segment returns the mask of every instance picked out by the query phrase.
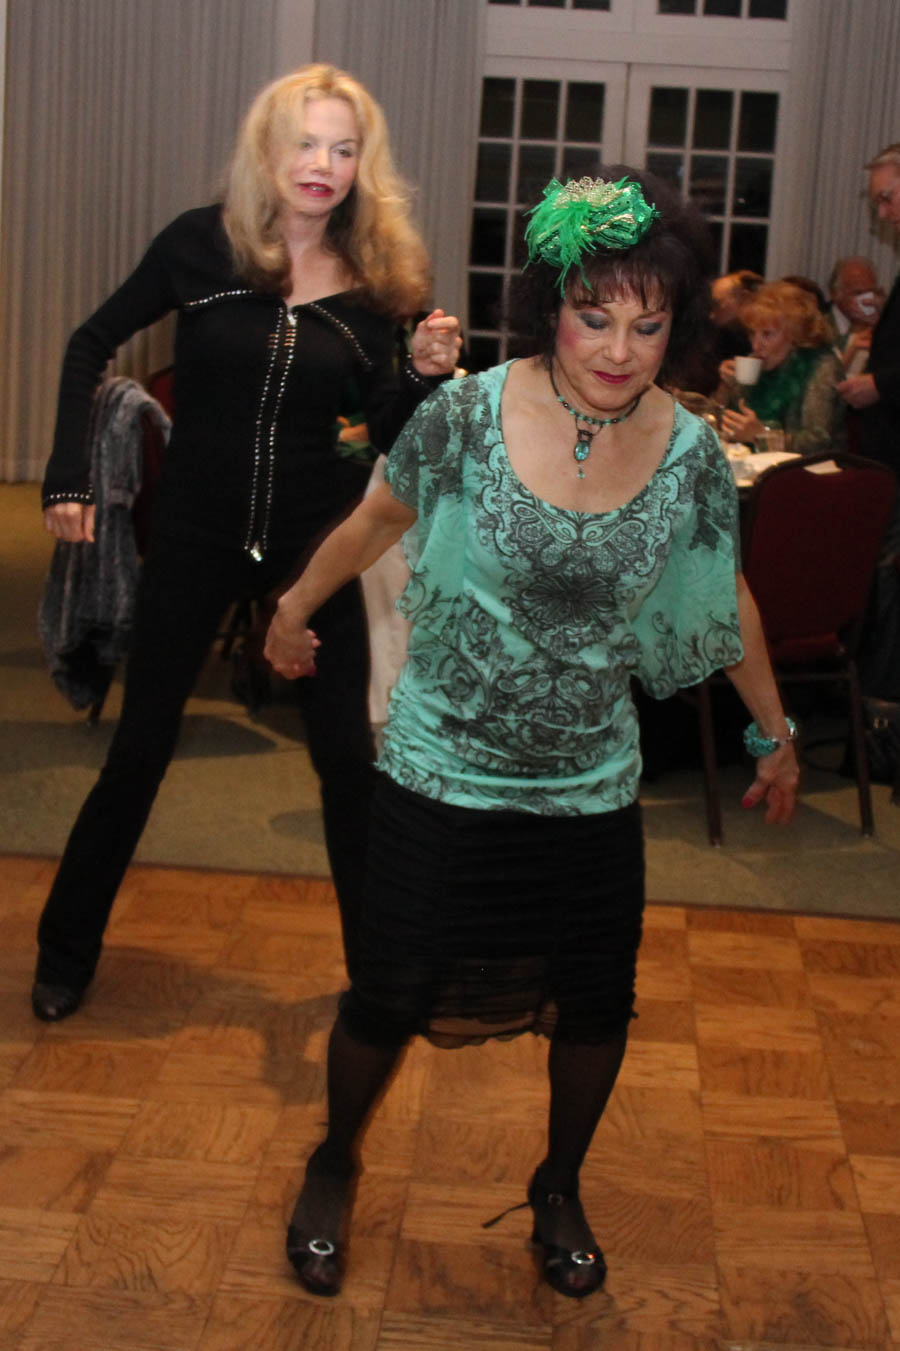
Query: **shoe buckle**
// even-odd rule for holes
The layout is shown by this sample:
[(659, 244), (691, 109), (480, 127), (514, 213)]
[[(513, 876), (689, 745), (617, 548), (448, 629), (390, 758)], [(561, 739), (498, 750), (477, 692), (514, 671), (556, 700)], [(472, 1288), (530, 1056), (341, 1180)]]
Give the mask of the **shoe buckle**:
[(333, 1256), (336, 1250), (335, 1245), (330, 1241), (326, 1239), (315, 1238), (310, 1240), (307, 1246), (309, 1251), (315, 1255), (325, 1257)]

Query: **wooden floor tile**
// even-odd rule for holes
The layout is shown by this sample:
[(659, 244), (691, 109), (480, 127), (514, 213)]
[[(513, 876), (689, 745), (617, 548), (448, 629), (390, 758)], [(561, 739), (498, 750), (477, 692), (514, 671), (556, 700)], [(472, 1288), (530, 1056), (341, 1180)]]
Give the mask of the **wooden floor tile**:
[(334, 891), (327, 881), (147, 868), (129, 870), (95, 982), (78, 1014), (58, 1026), (39, 1024), (29, 1010), (35, 922), (54, 869), (52, 863), (13, 859), (0, 882), (0, 1172), (0, 1351), (518, 1351), (900, 1351), (900, 925), (671, 905), (648, 907), (638, 980), (638, 1010), (622, 1072), (581, 1173), (581, 1197), (611, 1267), (605, 1289), (584, 1301), (564, 1300), (542, 1281), (527, 1208), (484, 1230), (483, 1221), (523, 1200), (531, 1173), (545, 1152), (548, 1107), (547, 1042), (531, 1036), (448, 1052), (414, 1040), (366, 1132), (343, 1291), (333, 1302), (311, 1297), (298, 1282), (284, 1251), (285, 1232), (309, 1155), (325, 1132), (325, 1057), (338, 994), (346, 983)]
[(73, 1335), (77, 1335), (78, 1351), (195, 1351), (208, 1316), (210, 1301), (201, 1296), (166, 1292), (141, 1292), (55, 1287), (49, 1288), (39, 1301), (34, 1315), (28, 1324), (17, 1351), (73, 1351)]
[(38, 1207), (47, 1212), (80, 1212), (87, 1208), (106, 1175), (112, 1159), (112, 1155), (61, 1146), (29, 1148), (23, 1146), (4, 1150), (0, 1155), (0, 1196), (6, 1206), (23, 1208)]
[(250, 1348), (268, 1351), (378, 1351), (379, 1318), (377, 1314), (362, 1314), (341, 1299), (330, 1301), (307, 1301), (223, 1294), (215, 1300), (209, 1319), (197, 1347), (197, 1351), (246, 1351)]
[(448, 1318), (462, 1310), (466, 1317), (489, 1321), (500, 1330), (545, 1327), (553, 1298), (560, 1298), (539, 1281), (534, 1258), (524, 1242), (460, 1243), (451, 1240), (427, 1241), (402, 1236), (397, 1243), (386, 1300), (386, 1311), (420, 1316)]
[(746, 1207), (716, 1204), (713, 1210), (717, 1252), (722, 1263), (738, 1267), (754, 1267), (759, 1271), (788, 1269), (847, 1275), (866, 1280), (873, 1275), (873, 1265), (863, 1222), (859, 1213), (840, 1209), (818, 1210), (796, 1210), (777, 1207)]
[(481, 1321), (472, 1317), (427, 1317), (389, 1313), (383, 1318), (377, 1344), (377, 1351), (552, 1351), (552, 1332), (549, 1327), (539, 1328), (517, 1327), (513, 1329), (498, 1328), (493, 1321)]
[(831, 1152), (773, 1140), (741, 1141), (708, 1140), (707, 1145), (707, 1160), (711, 1196), (715, 1205), (807, 1210), (856, 1209), (857, 1199), (853, 1173), (841, 1147)]
[(668, 1336), (709, 1340), (717, 1337), (722, 1328), (716, 1266), (627, 1262), (616, 1260), (611, 1264), (602, 1295), (581, 1304), (555, 1296), (563, 1305), (558, 1314), (561, 1323), (593, 1334), (595, 1341), (581, 1339), (573, 1344), (580, 1349), (594, 1346), (605, 1349), (608, 1333), (661, 1338)]
[(862, 1212), (900, 1215), (900, 1157), (872, 1156), (851, 1153), (850, 1163)]
[(11, 1085), (16, 1089), (38, 1092), (69, 1093), (96, 1096), (111, 1094), (119, 1098), (132, 1098), (146, 1092), (159, 1073), (166, 1058), (166, 1051), (137, 1043), (77, 1040), (70, 1036), (51, 1036), (39, 1042), (23, 1062)]
[(269, 1147), (280, 1117), (277, 1108), (198, 1102), (147, 1101), (135, 1113), (121, 1145), (121, 1157), (193, 1160), (226, 1164), (239, 1164), (258, 1167)]
[(883, 1100), (874, 1102), (838, 1100), (836, 1106), (846, 1147), (849, 1153), (900, 1155), (900, 1111), (898, 1107), (898, 1095), (891, 1096), (891, 1085), (886, 1084)]
[(119, 1155), (113, 1160), (95, 1197), (96, 1203), (121, 1214), (132, 1211), (146, 1216), (167, 1216), (173, 1214), (223, 1222), (238, 1222), (242, 1219), (254, 1184), (256, 1172), (254, 1167), (195, 1160), (146, 1158), (135, 1159)]
[(792, 1270), (788, 1265), (736, 1266), (724, 1261), (720, 1266), (723, 1311), (727, 1330), (723, 1346), (755, 1349), (759, 1343), (777, 1348), (793, 1347), (857, 1349), (861, 1351), (882, 1351), (889, 1344), (890, 1333), (881, 1292), (872, 1277), (851, 1275), (841, 1271)]
[(7, 1147), (27, 1147), (39, 1142), (42, 1147), (57, 1146), (97, 1153), (112, 1153), (120, 1146), (140, 1109), (141, 1099), (76, 1093), (37, 1092), (25, 1089), (10, 1089), (0, 1095), (0, 1138)]
[(52, 1280), (55, 1285), (138, 1291), (179, 1291), (210, 1296), (217, 1291), (239, 1227), (236, 1222), (225, 1223), (183, 1217), (176, 1211), (150, 1218), (123, 1214), (116, 1208), (108, 1209), (100, 1202), (83, 1218)]
[(77, 1228), (80, 1218), (77, 1214), (48, 1211), (39, 1208), (11, 1207), (0, 1203), (0, 1278), (7, 1280), (49, 1282)]
[(798, 1052), (757, 1049), (713, 1044), (698, 1047), (699, 1078), (704, 1092), (722, 1092), (768, 1097), (800, 1097), (820, 1099), (830, 1092), (829, 1066), (822, 1049)]
[(692, 966), (713, 966), (767, 971), (800, 971), (803, 964), (798, 944), (789, 934), (772, 936), (765, 933), (688, 927), (688, 952)]
[(38, 1302), (45, 1290), (44, 1285), (34, 1282), (0, 1279), (0, 1350), (5, 1351), (13, 1351), (21, 1345), (21, 1340), (30, 1321), (34, 1315)]
[(699, 1079), (697, 1053), (695, 1045), (677, 1042), (647, 1041), (636, 1039), (630, 1042), (620, 1075), (619, 1083), (629, 1087), (651, 1087), (662, 1084), (672, 1088), (687, 1090), (699, 1089)]

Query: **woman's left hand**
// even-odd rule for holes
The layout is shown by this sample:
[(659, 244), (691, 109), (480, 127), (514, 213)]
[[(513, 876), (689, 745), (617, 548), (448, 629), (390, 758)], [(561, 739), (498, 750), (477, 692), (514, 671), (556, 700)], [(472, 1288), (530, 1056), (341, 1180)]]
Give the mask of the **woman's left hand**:
[(771, 754), (760, 758), (757, 762), (756, 778), (742, 798), (742, 807), (751, 808), (766, 800), (767, 809), (765, 820), (767, 824), (788, 824), (793, 818), (795, 812), (800, 773), (794, 745), (790, 743), (779, 747)]
[(417, 325), (410, 344), (410, 353), (414, 367), (422, 376), (435, 376), (451, 374), (456, 366), (461, 346), (460, 326), (457, 317), (445, 315), (442, 309), (435, 309)]
[(762, 432), (762, 424), (753, 411), (749, 408), (744, 399), (740, 399), (738, 412), (732, 409), (724, 409), (721, 415), (721, 428), (727, 441), (739, 443), (753, 442)]
[(322, 644), (311, 629), (291, 624), (281, 609), (277, 609), (270, 622), (265, 641), (264, 655), (277, 673), (290, 680), (315, 674), (315, 651)]

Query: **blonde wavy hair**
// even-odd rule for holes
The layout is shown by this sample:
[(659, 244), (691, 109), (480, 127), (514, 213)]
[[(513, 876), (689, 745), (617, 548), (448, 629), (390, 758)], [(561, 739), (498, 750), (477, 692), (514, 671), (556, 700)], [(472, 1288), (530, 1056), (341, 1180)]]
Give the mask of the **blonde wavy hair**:
[(830, 346), (831, 338), (827, 322), (811, 293), (800, 287), (785, 281), (764, 283), (740, 309), (740, 322), (752, 332), (767, 323), (782, 329), (795, 347), (813, 348)]
[(238, 133), (228, 173), (224, 202), (224, 222), (238, 274), (260, 288), (286, 294), (290, 284), (290, 259), (277, 222), (281, 205), (275, 175), (278, 150), (302, 122), (304, 105), (310, 98), (341, 98), (351, 107), (359, 129), (361, 142), (356, 180), (349, 194), (332, 212), (326, 228), (326, 242), (343, 262), (354, 282), (373, 306), (402, 319), (423, 308), (429, 292), (429, 262), (424, 244), (410, 217), (410, 190), (394, 167), (383, 110), (354, 77), (326, 63), (303, 66), (263, 88), (252, 103)]

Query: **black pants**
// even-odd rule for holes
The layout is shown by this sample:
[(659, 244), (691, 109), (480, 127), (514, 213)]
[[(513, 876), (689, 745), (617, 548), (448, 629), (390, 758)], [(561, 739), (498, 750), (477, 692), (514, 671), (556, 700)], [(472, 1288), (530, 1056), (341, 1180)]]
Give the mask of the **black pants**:
[[(140, 584), (121, 715), (104, 766), (75, 823), (39, 924), (37, 980), (83, 987), (93, 976), (115, 896), (138, 842), (175, 748), (184, 706), (230, 602), (246, 593), (261, 597), (281, 583), (296, 562), (295, 554), (273, 554), (257, 564), (241, 553), (214, 550), (158, 536), (145, 563)], [(297, 698), (306, 724), (308, 750), (320, 780), (326, 845), (339, 901), (346, 952), (352, 945), (359, 912), (373, 776), (373, 746), (367, 711), (368, 649), (365, 620), (358, 584), (352, 583), (335, 595), (310, 622), (323, 641), (317, 656), (317, 676), (296, 681)]]

